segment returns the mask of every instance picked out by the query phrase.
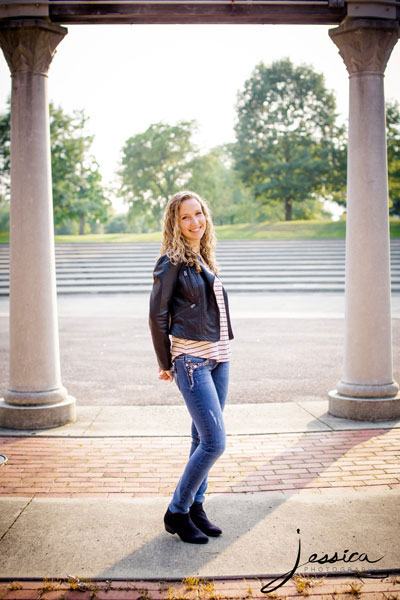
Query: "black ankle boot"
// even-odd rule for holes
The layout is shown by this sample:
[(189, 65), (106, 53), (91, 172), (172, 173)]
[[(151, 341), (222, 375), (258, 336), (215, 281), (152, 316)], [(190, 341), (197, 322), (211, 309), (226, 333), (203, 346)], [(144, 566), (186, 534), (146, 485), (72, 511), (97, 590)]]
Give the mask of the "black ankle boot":
[(213, 524), (209, 521), (205, 512), (203, 508), (203, 504), (198, 502), (194, 502), (190, 508), (189, 514), (191, 519), (196, 526), (204, 533), (209, 536), (217, 536), (222, 534), (222, 530), (218, 527)]
[(168, 508), (164, 516), (165, 530), (172, 534), (177, 533), (184, 542), (200, 544), (204, 544), (208, 542), (208, 537), (201, 532), (194, 524), (191, 519), (189, 513), (180, 513), (178, 512), (174, 513)]

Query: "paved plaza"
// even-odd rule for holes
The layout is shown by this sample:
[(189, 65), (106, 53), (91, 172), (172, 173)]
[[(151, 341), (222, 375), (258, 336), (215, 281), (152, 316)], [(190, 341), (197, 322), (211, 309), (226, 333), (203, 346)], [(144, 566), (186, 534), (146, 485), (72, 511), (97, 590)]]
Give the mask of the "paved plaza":
[[(325, 399), (327, 393), (335, 387), (342, 374), (344, 324), (343, 319), (344, 297), (341, 293), (265, 294), (252, 294), (230, 293), (230, 300), (233, 331), (231, 371), (229, 402), (234, 404), (287, 402)], [(148, 294), (83, 294), (67, 296), (62, 294), (58, 299), (62, 380), (70, 394), (76, 397), (78, 405), (97, 406), (175, 405), (184, 403), (175, 383), (157, 380), (158, 369), (148, 326)], [(8, 365), (8, 298), (0, 298), (0, 388), (7, 387)], [(393, 294), (393, 350), (395, 379), (400, 381), (400, 294)]]

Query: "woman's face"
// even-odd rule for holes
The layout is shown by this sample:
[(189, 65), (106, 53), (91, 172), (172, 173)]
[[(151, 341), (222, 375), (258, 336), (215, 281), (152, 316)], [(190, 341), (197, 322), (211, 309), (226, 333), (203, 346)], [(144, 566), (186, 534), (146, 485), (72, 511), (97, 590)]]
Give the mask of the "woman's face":
[(200, 241), (206, 229), (206, 220), (199, 203), (196, 199), (190, 198), (182, 201), (179, 208), (179, 222), (182, 234), (185, 237), (192, 247), (199, 251), (200, 245)]

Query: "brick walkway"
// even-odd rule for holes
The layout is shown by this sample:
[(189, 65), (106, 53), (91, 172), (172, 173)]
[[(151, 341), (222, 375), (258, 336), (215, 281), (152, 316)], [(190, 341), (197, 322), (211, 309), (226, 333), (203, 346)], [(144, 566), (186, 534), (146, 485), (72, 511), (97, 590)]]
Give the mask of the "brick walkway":
[[(0, 452), (8, 456), (8, 463), (2, 466), (0, 472), (0, 496), (90, 497), (106, 497), (116, 494), (134, 497), (171, 494), (182, 472), (189, 453), (190, 437), (102, 437), (92, 438), (38, 437), (0, 437)], [(307, 433), (228, 436), (226, 451), (210, 471), (209, 493), (261, 492), (271, 490), (285, 492), (306, 489), (319, 493), (328, 487), (330, 491), (347, 487), (359, 492), (369, 488), (387, 489), (400, 487), (400, 429), (367, 429), (359, 430)]]
[(373, 579), (362, 577), (305, 577), (295, 576), (272, 593), (263, 593), (260, 589), (271, 580), (254, 578), (221, 580), (188, 578), (178, 582), (122, 581), (96, 581), (84, 580), (80, 581), (69, 580), (17, 581), (0, 583), (0, 598), (7, 600), (183, 600), (206, 600), (275, 598), (276, 599), (306, 598), (310, 600), (352, 600), (360, 598), (364, 600), (400, 600), (400, 577), (392, 575), (381, 579)]
[[(111, 497), (117, 494), (131, 497), (171, 495), (186, 462), (190, 446), (190, 437), (85, 437), (75, 438), (35, 436), (17, 437), (0, 437), (0, 452), (8, 457), (8, 463), (0, 468), (0, 496), (89, 497)], [(400, 488), (400, 429), (364, 429), (358, 430), (302, 433), (228, 436), (226, 450), (210, 472), (209, 491), (221, 493), (278, 491), (295, 494), (303, 489), (317, 493), (336, 490), (339, 494), (344, 487), (357, 490)], [(354, 576), (304, 577), (297, 575), (271, 593), (260, 592), (269, 579), (191, 579), (174, 582), (84, 580), (86, 584), (70, 580), (0, 581), (0, 600), (185, 600), (208, 600), (273, 598), (278, 599), (307, 598), (311, 600), (400, 600), (400, 576), (392, 573), (379, 579)]]

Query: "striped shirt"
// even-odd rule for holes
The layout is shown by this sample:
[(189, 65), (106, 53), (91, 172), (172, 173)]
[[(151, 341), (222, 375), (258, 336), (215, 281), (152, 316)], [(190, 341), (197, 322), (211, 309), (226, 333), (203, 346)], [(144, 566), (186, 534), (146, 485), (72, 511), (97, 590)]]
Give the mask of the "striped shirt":
[(207, 341), (189, 340), (172, 336), (171, 353), (172, 362), (179, 354), (189, 354), (198, 357), (215, 359), (218, 362), (224, 362), (229, 361), (231, 351), (230, 347), (226, 313), (222, 284), (219, 278), (215, 274), (213, 288), (220, 314), (220, 339), (217, 341)]

